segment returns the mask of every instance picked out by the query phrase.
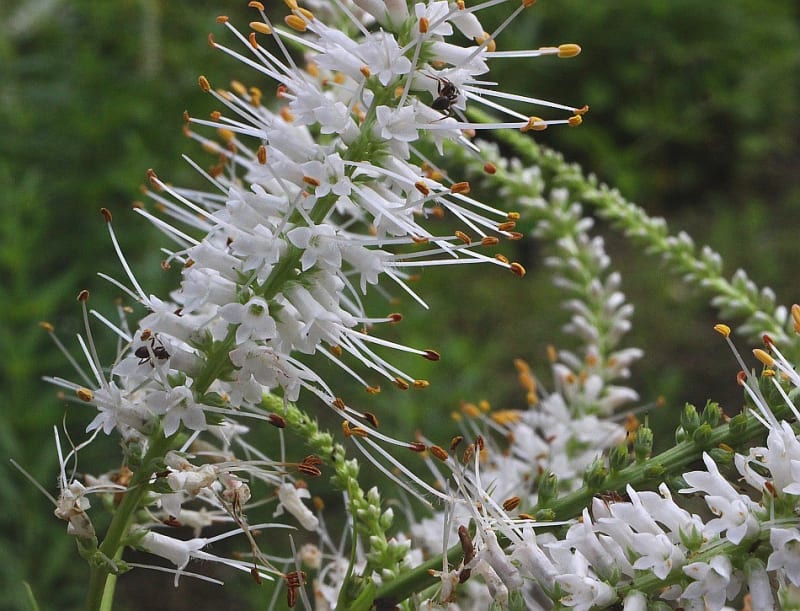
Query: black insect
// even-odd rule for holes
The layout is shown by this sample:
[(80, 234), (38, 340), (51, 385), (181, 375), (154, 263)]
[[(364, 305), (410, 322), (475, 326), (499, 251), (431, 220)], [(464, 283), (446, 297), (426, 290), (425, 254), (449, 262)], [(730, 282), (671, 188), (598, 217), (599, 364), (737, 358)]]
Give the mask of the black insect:
[(453, 112), (452, 106), (458, 99), (460, 93), (457, 87), (449, 80), (443, 77), (431, 75), (425, 75), (437, 81), (437, 96), (433, 101), (431, 106), (433, 109), (443, 113), (447, 116), (451, 116)]
[(139, 365), (149, 362), (153, 355), (160, 360), (164, 360), (170, 357), (169, 353), (163, 345), (155, 345), (155, 337), (150, 337), (150, 347), (144, 345), (140, 346), (134, 351), (134, 355), (140, 359), (139, 361)]

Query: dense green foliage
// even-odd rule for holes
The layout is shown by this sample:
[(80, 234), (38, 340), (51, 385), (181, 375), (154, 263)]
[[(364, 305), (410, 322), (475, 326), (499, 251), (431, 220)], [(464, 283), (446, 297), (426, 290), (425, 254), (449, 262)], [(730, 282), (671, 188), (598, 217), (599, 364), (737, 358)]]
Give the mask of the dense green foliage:
[[(107, 3), (10, 0), (0, 6), (0, 116), (5, 132), (0, 141), (0, 182), (3, 215), (0, 224), (0, 347), (4, 402), (0, 437), (2, 520), (0, 524), (0, 607), (20, 607), (25, 599), (21, 579), (28, 579), (44, 608), (68, 608), (81, 600), (85, 570), (47, 501), (7, 461), (12, 456), (53, 492), (56, 461), (51, 429), (66, 407), (40, 379), (42, 375), (70, 375), (65, 362), (36, 323), (49, 319), (68, 344), (80, 327), (74, 297), (82, 287), (93, 291), (92, 306), (111, 314), (116, 291), (94, 275), (98, 270), (120, 276), (98, 208), (108, 207), (144, 287), (162, 295), (175, 278), (158, 267), (160, 237), (128, 209), (149, 166), (176, 184), (196, 185), (201, 181), (178, 157), (185, 152), (208, 164), (215, 162), (179, 136), (183, 109), (200, 116), (212, 108), (195, 83), (199, 72), (221, 82), (234, 78), (249, 82), (253, 75), (210, 50), (203, 39), (217, 12), (229, 11), (242, 26), (249, 20), (243, 4), (146, 0)], [(511, 63), (495, 80), (529, 86), (531, 95), (592, 107), (581, 129), (555, 129), (535, 136), (619, 188), (626, 196), (724, 254), (730, 271), (745, 266), (760, 283), (774, 286), (781, 302), (798, 301), (791, 271), (796, 255), (796, 228), (800, 219), (800, 190), (794, 172), (800, 161), (800, 9), (794, 0), (741, 0), (729, 3), (654, 0), (589, 3), (579, 0), (548, 0), (531, 9), (500, 39), (503, 49), (576, 42), (584, 49), (577, 59)], [(518, 356), (543, 365), (546, 344), (561, 341), (552, 331), (565, 320), (534, 243), (525, 240), (513, 255), (529, 269), (524, 280), (473, 265), (451, 271), (429, 270), (421, 279), (429, 313), (403, 302), (405, 321), (397, 330), (408, 344), (434, 347), (444, 355), (440, 364), (412, 363), (414, 373), (433, 382), (425, 394), (382, 393), (371, 408), (387, 427), (413, 428), (445, 417), (462, 400), (488, 399), (496, 405), (523, 406), (510, 361)], [(739, 407), (727, 350), (710, 340), (714, 313), (665, 275), (659, 262), (639, 255), (618, 237), (610, 236), (610, 251), (623, 273), (625, 290), (638, 309), (634, 342), (648, 353), (636, 372), (645, 402), (664, 394), (670, 407), (716, 398), (731, 412)], [(78, 439), (89, 417), (71, 410), (68, 426)], [(192, 588), (221, 600), (233, 594), (193, 583)], [(165, 576), (161, 595), (182, 601)], [(121, 583), (120, 609), (130, 588)]]

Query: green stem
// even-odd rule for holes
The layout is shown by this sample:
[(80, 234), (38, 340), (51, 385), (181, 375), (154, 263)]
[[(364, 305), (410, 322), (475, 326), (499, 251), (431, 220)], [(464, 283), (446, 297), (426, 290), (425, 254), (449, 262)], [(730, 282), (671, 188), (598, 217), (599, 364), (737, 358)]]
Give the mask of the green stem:
[(107, 559), (111, 558), (120, 559), (126, 536), (135, 514), (150, 488), (149, 481), (159, 467), (158, 461), (173, 447), (176, 436), (165, 438), (160, 428), (153, 436), (150, 446), (142, 461), (140, 468), (136, 471), (120, 504), (117, 508), (98, 552), (98, 558), (92, 562), (86, 607), (90, 611), (98, 611), (111, 608), (114, 592), (115, 580), (110, 580), (111, 573)]

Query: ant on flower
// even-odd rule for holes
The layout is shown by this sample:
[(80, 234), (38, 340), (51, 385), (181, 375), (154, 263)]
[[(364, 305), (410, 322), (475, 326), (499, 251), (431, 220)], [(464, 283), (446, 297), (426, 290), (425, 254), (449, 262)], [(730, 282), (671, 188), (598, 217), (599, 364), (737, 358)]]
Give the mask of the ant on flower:
[(433, 109), (443, 113), (446, 116), (452, 116), (453, 112), (452, 105), (457, 101), (460, 94), (459, 90), (451, 81), (446, 78), (425, 73), (426, 77), (436, 80), (438, 84), (437, 89), (437, 96), (433, 101), (431, 105)]

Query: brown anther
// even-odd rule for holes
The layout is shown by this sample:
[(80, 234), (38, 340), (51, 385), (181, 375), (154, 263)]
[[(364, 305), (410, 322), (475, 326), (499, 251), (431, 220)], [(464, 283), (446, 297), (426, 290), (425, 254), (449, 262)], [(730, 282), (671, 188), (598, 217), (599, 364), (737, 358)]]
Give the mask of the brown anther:
[(278, 428), (282, 429), (286, 427), (286, 420), (281, 416), (277, 414), (269, 414), (268, 419), (269, 423)]
[(88, 290), (84, 289), (79, 292), (79, 293), (77, 297), (77, 301), (85, 303), (88, 302), (90, 296), (90, 292)]
[(519, 513), (517, 517), (518, 519), (530, 521), (536, 521), (536, 517), (532, 515), (527, 513)]
[(250, 32), (248, 35), (248, 41), (250, 45), (253, 49), (258, 49), (259, 47), (255, 32)]
[(763, 334), (762, 337), (762, 341), (763, 343), (768, 349), (774, 346), (774, 342), (772, 338), (767, 334)]
[(259, 163), (263, 165), (267, 163), (267, 150), (266, 146), (262, 144), (258, 148), (256, 152), (256, 157)]
[(304, 19), (296, 15), (292, 14), (293, 15), (288, 15), (283, 19), (286, 25), (295, 30), (301, 32), (305, 32), (307, 28), (307, 24)]
[(469, 444), (465, 449), (462, 458), (462, 462), (467, 465), (473, 458), (475, 452), (475, 448), (474, 444)]
[(185, 261), (184, 266), (184, 268), (187, 269), (191, 267), (195, 264), (195, 261), (193, 259), (189, 258)]
[(342, 398), (337, 397), (332, 401), (331, 406), (341, 411), (343, 411), (346, 409), (346, 405)]
[(475, 443), (478, 449), (478, 450), (482, 452), (485, 448), (485, 441), (483, 436), (481, 435), (477, 435)]
[(773, 498), (777, 498), (778, 494), (773, 482), (768, 480), (764, 482), (764, 486)]
[(588, 105), (584, 105), (584, 106), (580, 108), (573, 111), (576, 115), (581, 115), (585, 114), (589, 111), (589, 107)]
[(285, 85), (281, 84), (280, 83), (276, 89), (276, 97), (279, 98), (283, 98), (287, 92), (289, 88)]
[(429, 195), (430, 191), (429, 187), (421, 180), (416, 182), (414, 186), (417, 190), (425, 196)]
[(41, 321), (38, 323), (39, 327), (49, 333), (53, 333), (54, 331), (54, 326), (49, 322), (45, 321)]
[(528, 121), (526, 125), (521, 128), (520, 127), (520, 131), (525, 132), (532, 130), (537, 131), (542, 131), (547, 128), (547, 124), (539, 117), (531, 116)]
[(429, 20), (425, 17), (420, 17), (419, 21), (418, 30), (419, 32), (424, 34), (428, 32), (429, 24)]
[(521, 502), (520, 496), (514, 496), (505, 500), (502, 504), (503, 509), (507, 512), (511, 512), (519, 506)]
[(147, 328), (142, 331), (140, 335), (140, 339), (143, 343), (144, 342), (150, 339), (153, 335), (153, 333), (151, 329)]
[(484, 236), (481, 240), (481, 245), (486, 247), (490, 246), (494, 246), (499, 243), (499, 239), (495, 236)]
[(208, 44), (213, 48), (216, 48), (216, 44), (212, 33), (209, 33), (207, 39)]
[(387, 317), (391, 323), (395, 324), (401, 322), (403, 318), (403, 315), (399, 313), (390, 313)]
[(468, 194), (471, 189), (468, 181), (461, 181), (463, 182), (454, 183), (450, 188), (451, 193), (462, 194)]
[(406, 381), (401, 378), (397, 377), (393, 379), (393, 384), (394, 382), (395, 386), (402, 390), (407, 390), (410, 388), (410, 384)]
[(249, 24), (250, 28), (256, 32), (267, 35), (271, 35), (273, 32), (269, 25), (263, 22), (254, 21)]
[(503, 255), (499, 253), (494, 255), (494, 258), (499, 261), (507, 265), (511, 264), (510, 263), (509, 259)]
[(375, 395), (381, 392), (381, 387), (379, 386), (368, 386), (364, 388), (368, 394)]
[(580, 115), (572, 115), (568, 120), (568, 125), (571, 127), (576, 127), (581, 125), (583, 121), (582, 116)]
[(490, 175), (494, 175), (495, 174), (497, 170), (496, 166), (492, 163), (488, 162), (486, 162), (483, 167), (484, 172)]
[(191, 119), (191, 117), (187, 110), (184, 110), (183, 115), (182, 113), (182, 118), (184, 122), (185, 123), (189, 123)]
[(302, 180), (303, 182), (312, 186), (317, 187), (321, 184), (319, 180), (313, 177), (309, 176), (303, 176)]
[(450, 444), (450, 451), (455, 451), (456, 447), (464, 440), (463, 436), (459, 435), (452, 437)]
[(335, 356), (337, 357), (341, 357), (343, 353), (341, 346), (337, 345), (333, 346), (329, 346), (329, 352)]
[(461, 545), (461, 549), (464, 553), (464, 564), (469, 564), (475, 556), (475, 547), (472, 543), (472, 537), (469, 536), (469, 531), (463, 524), (458, 527), (458, 540)]
[(427, 360), (436, 361), (440, 360), (440, 355), (438, 352), (429, 349), (424, 351), (423, 357), (427, 359)]
[(229, 21), (229, 17), (225, 15), (220, 15), (215, 18), (216, 23), (224, 24)]
[(517, 262), (512, 262), (509, 267), (510, 271), (516, 275), (521, 278), (525, 276), (526, 272), (525, 268), (521, 264)]
[(419, 244), (425, 244), (429, 243), (429, 238), (425, 237), (417, 236), (412, 235), (411, 238), (414, 243)]
[(507, 234), (506, 238), (513, 241), (519, 240), (523, 238), (524, 236), (525, 235), (520, 232), (514, 231), (512, 231)]
[(742, 386), (746, 385), (747, 374), (743, 371), (739, 371), (737, 374), (737, 383)]
[(522, 5), (524, 8), (528, 8), (532, 6), (536, 3), (536, 0), (524, 0), (522, 1)]
[(360, 71), (362, 75), (366, 78), (370, 78), (371, 74), (369, 67), (365, 65), (360, 68)]
[(443, 462), (446, 462), (449, 457), (449, 455), (446, 450), (437, 445), (433, 445), (428, 448), (429, 451), (434, 457)]
[(324, 500), (320, 497), (315, 495), (312, 499), (312, 503), (315, 510), (319, 512), (321, 512), (325, 509), (325, 505)]
[(444, 218), (445, 214), (445, 213), (444, 209), (440, 206), (434, 206), (431, 210), (431, 216), (438, 219)]
[(258, 568), (254, 565), (250, 570), (250, 574), (253, 579), (258, 585), (262, 585), (262, 581)]
[(100, 210), (100, 212), (104, 218), (107, 223), (111, 223), (112, 221), (112, 217), (111, 213), (107, 208), (103, 207)]
[(418, 390), (427, 388), (430, 386), (430, 382), (427, 380), (422, 379), (418, 379), (414, 381), (412, 385), (415, 390)]
[(376, 415), (370, 412), (363, 412), (362, 415), (365, 420), (374, 428), (379, 428), (379, 421)]
[(418, 442), (409, 442), (407, 448), (412, 451), (417, 453), (421, 453), (426, 451), (426, 447), (424, 443)]
[(460, 241), (468, 245), (470, 245), (472, 242), (471, 238), (465, 233), (463, 231), (457, 230), (453, 233)]
[(301, 473), (310, 477), (317, 477), (321, 476), (322, 472), (318, 467), (304, 463), (300, 463), (297, 467), (297, 470)]
[(466, 582), (471, 576), (471, 569), (464, 568), (459, 572), (458, 579), (459, 584), (462, 584)]
[(499, 231), (506, 232), (504, 231), (509, 231), (515, 228), (516, 223), (512, 220), (498, 224), (497, 229)]
[(265, 10), (265, 9), (264, 5), (260, 2), (255, 0), (251, 0), (248, 4), (247, 6), (251, 8), (254, 8), (261, 11)]

